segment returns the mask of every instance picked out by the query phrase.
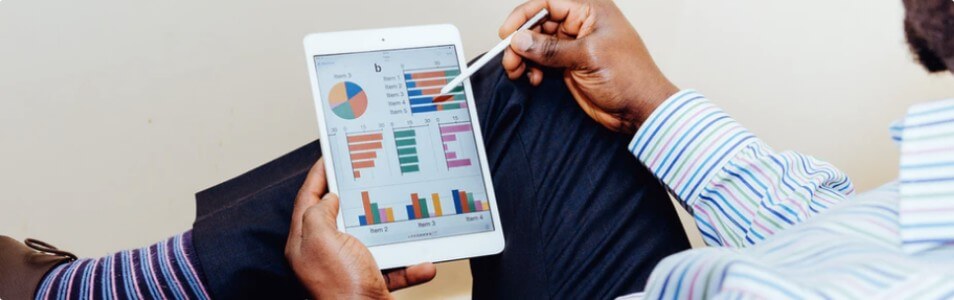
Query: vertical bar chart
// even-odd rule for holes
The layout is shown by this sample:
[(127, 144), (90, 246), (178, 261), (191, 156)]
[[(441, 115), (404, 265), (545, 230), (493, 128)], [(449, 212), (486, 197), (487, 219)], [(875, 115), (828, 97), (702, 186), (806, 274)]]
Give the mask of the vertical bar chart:
[(370, 132), (372, 133), (351, 134), (346, 136), (350, 156), (352, 163), (353, 174), (355, 179), (361, 178), (361, 170), (366, 169), (374, 168), (378, 153), (383, 147), (382, 143), (383, 137), (381, 132)]
[(413, 114), (466, 108), (466, 97), (463, 91), (463, 86), (457, 86), (449, 94), (440, 94), (441, 89), (455, 77), (461, 73), (457, 67), (445, 67), (441, 68), (414, 70), (405, 70), (404, 76), (411, 112)]
[(364, 215), (360, 215), (358, 219), (360, 226), (387, 223), (392, 223), (396, 221), (393, 208), (379, 208), (379, 203), (371, 202), (369, 192), (362, 190), (361, 194), (364, 211)]
[(422, 208), (419, 201), (420, 200), (417, 193), (413, 193), (412, 195), (411, 193), (411, 205), (413, 208), (413, 212), (414, 212), (413, 216), (423, 216), (422, 209)]
[(460, 142), (458, 136), (463, 133), (471, 133), (471, 123), (457, 123), (455, 124), (441, 124), (439, 128), (443, 145), (444, 155), (448, 169), (470, 166), (472, 165), (471, 159), (460, 157), (459, 153), (451, 149), (450, 145), (455, 145), (459, 146)]
[(480, 203), (480, 201), (475, 198), (473, 194), (474, 193), (467, 193), (468, 198), (467, 196), (468, 201), (467, 202), (469, 206), (471, 212), (473, 212), (482, 211), (477, 208), (476, 203)]
[(440, 197), (438, 193), (432, 193), (432, 199), (434, 207), (435, 215), (436, 216), (438, 217), (443, 215), (442, 207), (440, 201)]
[(427, 198), (422, 198), (416, 193), (412, 193), (410, 197), (411, 205), (407, 205), (406, 209), (408, 212), (408, 219), (410, 220), (428, 218), (434, 216), (439, 216), (436, 214), (431, 214), (429, 207)]
[(455, 212), (445, 213), (442, 208), (441, 197), (439, 193), (431, 193), (431, 200), (421, 196), (417, 193), (412, 193), (408, 195), (404, 203), (411, 203), (409, 204), (397, 204), (403, 206), (407, 217), (403, 218), (395, 214), (394, 208), (390, 207), (383, 208), (379, 206), (379, 203), (371, 200), (370, 195), (368, 191), (362, 191), (361, 195), (363, 207), (363, 215), (358, 215), (358, 222), (361, 226), (378, 224), (391, 223), (399, 221), (423, 219), (437, 217), (463, 214), (477, 212), (482, 212), (490, 210), (489, 202), (485, 200), (478, 200), (473, 193), (462, 190), (456, 189), (451, 191), (451, 198), (454, 202)]
[(395, 129), (393, 133), (394, 135), (400, 170), (402, 174), (420, 172), (420, 165), (417, 146), (416, 131), (412, 128), (407, 128), (405, 129)]
[(362, 226), (365, 225), (371, 225), (375, 224), (373, 218), (369, 218), (368, 216), (373, 216), (369, 195), (367, 191), (361, 192), (363, 206), (365, 214), (359, 217), (359, 222)]
[(460, 214), (474, 212), (487, 211), (490, 209), (488, 201), (476, 199), (473, 193), (468, 192), (461, 190), (452, 190), (451, 192), (454, 200), (455, 210), (457, 214)]

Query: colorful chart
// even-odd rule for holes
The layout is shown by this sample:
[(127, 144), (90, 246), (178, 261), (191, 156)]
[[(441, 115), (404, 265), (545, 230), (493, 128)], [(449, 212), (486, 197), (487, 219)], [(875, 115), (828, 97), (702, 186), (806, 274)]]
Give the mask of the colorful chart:
[(469, 158), (459, 157), (458, 153), (451, 148), (451, 145), (457, 144), (459, 147), (458, 135), (465, 133), (472, 133), (471, 123), (464, 122), (466, 123), (442, 124), (439, 127), (445, 156), (446, 164), (449, 169), (454, 168), (471, 166), (472, 162)]
[(375, 161), (378, 157), (378, 151), (383, 148), (382, 142), (383, 136), (381, 132), (370, 132), (372, 133), (353, 134), (347, 136), (349, 152), (352, 163), (353, 173), (355, 179), (361, 178), (361, 170), (375, 167)]
[(410, 205), (405, 205), (406, 218), (399, 216), (395, 218), (395, 212), (393, 207), (383, 208), (376, 202), (372, 201), (368, 191), (362, 191), (361, 194), (364, 214), (358, 216), (358, 221), (361, 226), (386, 223), (391, 223), (399, 221), (414, 220), (446, 216), (488, 211), (490, 210), (489, 201), (477, 199), (473, 193), (464, 190), (454, 189), (450, 191), (451, 197), (448, 199), (453, 199), (454, 211), (450, 212), (445, 212), (442, 207), (441, 198), (440, 193), (431, 193), (431, 199), (423, 198), (417, 193), (410, 194)]
[(417, 148), (416, 131), (412, 128), (406, 128), (408, 129), (394, 130), (395, 141), (401, 173), (403, 174), (416, 172), (420, 172), (419, 159)]
[(328, 99), (332, 111), (338, 116), (344, 119), (355, 119), (362, 116), (367, 109), (368, 103), (367, 93), (358, 85), (350, 81), (338, 82), (333, 86), (329, 94)]
[(441, 89), (455, 77), (460, 74), (459, 68), (454, 67), (445, 68), (405, 71), (404, 76), (409, 98), (409, 102), (412, 114), (438, 111), (451, 110), (466, 108), (466, 99), (462, 85), (456, 87), (447, 94), (440, 94)]

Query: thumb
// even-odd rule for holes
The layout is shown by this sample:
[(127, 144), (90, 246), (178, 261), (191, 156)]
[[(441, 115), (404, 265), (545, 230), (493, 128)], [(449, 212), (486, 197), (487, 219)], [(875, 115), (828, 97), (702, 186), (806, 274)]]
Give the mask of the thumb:
[(425, 283), (431, 281), (436, 275), (437, 270), (435, 265), (431, 263), (423, 263), (417, 265), (385, 272), (384, 277), (389, 290), (393, 291)]
[(511, 48), (519, 55), (524, 58), (536, 63), (547, 67), (560, 68), (574, 68), (584, 63), (587, 56), (584, 51), (581, 40), (575, 39), (562, 39), (555, 36), (543, 34), (527, 30), (522, 30), (513, 35), (511, 42)]
[(339, 204), (338, 197), (334, 194), (328, 193), (316, 204), (308, 208), (305, 213), (303, 225), (306, 229), (315, 230), (319, 232), (330, 231), (337, 231), (337, 223), (336, 219), (338, 214)]

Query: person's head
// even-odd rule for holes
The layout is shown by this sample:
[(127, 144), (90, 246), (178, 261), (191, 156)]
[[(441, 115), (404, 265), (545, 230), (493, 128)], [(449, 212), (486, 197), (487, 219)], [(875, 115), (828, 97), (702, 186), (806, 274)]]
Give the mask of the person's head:
[(902, 0), (906, 11), (904, 22), (905, 35), (909, 45), (916, 58), (929, 72), (954, 71), (954, 1), (948, 0)]

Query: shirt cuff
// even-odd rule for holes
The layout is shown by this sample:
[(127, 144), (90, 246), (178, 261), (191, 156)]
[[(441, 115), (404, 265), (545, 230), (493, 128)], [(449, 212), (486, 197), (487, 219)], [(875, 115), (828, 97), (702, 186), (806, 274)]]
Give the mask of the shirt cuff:
[(672, 96), (656, 109), (640, 128), (629, 145), (629, 150), (686, 205), (691, 207), (697, 200), (696, 198), (711, 180), (740, 150), (757, 141), (754, 135), (714, 104), (694, 90), (683, 90)]

